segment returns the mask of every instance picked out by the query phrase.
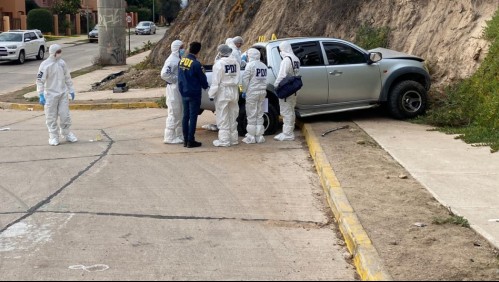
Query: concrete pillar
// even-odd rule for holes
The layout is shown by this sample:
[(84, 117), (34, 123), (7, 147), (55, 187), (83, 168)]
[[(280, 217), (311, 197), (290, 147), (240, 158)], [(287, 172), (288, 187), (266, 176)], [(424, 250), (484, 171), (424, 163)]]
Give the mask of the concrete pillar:
[(81, 18), (79, 14), (76, 14), (75, 17), (75, 21), (76, 35), (80, 35), (81, 33)]
[(126, 23), (125, 10), (126, 4), (124, 0), (98, 0), (97, 4), (98, 8), (99, 41), (99, 62), (103, 65), (126, 65)]
[(9, 16), (3, 16), (3, 21), (4, 31), (6, 31), (10, 30), (10, 20)]
[(20, 16), (21, 24), (21, 28), (22, 30), (26, 30), (27, 28), (27, 17), (26, 15), (22, 15)]
[(54, 23), (54, 34), (55, 36), (59, 36), (59, 28), (58, 15), (53, 15)]
[(71, 16), (68, 14), (66, 14), (65, 17), (65, 22), (69, 24), (66, 29), (66, 36), (71, 36)]

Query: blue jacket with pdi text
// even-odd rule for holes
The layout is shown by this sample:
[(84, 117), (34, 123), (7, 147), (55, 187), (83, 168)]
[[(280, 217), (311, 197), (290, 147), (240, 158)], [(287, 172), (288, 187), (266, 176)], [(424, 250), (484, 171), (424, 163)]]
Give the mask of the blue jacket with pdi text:
[(189, 54), (186, 57), (182, 58), (179, 64), (179, 90), (182, 96), (182, 97), (201, 98), (202, 89), (206, 89), (209, 87), (206, 75), (204, 69), (202, 65), (197, 59), (195, 55)]

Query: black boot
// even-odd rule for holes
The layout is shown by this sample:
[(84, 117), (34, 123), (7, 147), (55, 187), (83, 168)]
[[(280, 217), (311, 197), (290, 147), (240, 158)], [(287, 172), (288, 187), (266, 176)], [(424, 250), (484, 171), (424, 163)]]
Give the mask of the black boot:
[(202, 143), (200, 142), (194, 141), (189, 142), (187, 144), (187, 148), (192, 148), (201, 147), (202, 145)]
[(188, 143), (186, 140), (184, 140), (183, 147), (187, 147)]

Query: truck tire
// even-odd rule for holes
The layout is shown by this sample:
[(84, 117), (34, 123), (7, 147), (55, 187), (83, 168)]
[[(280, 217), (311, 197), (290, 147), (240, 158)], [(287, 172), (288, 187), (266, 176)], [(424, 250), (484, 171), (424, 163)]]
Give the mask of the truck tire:
[(41, 46), (39, 50), (38, 55), (35, 57), (39, 60), (43, 60), (45, 55), (45, 50), (44, 46)]
[(21, 50), (19, 54), (19, 56), (17, 62), (19, 64), (24, 64), (26, 59), (25, 56), (25, 51), (23, 50)]
[[(264, 135), (272, 135), (276, 133), (279, 127), (279, 113), (277, 108), (271, 103), (269, 103), (269, 109), (268, 113), (264, 113), (264, 123), (265, 131)], [(246, 113), (245, 104), (241, 104), (240, 107), (239, 115), (237, 119), (238, 125), (238, 134), (242, 137), (246, 135), (247, 131), (246, 129), (247, 125), (247, 118)]]
[(426, 111), (428, 103), (427, 92), (423, 86), (419, 83), (411, 80), (406, 80), (408, 81), (403, 81), (394, 86), (390, 94), (388, 101), (388, 108), (392, 116), (397, 119), (402, 119), (413, 118), (420, 115), (424, 114)]

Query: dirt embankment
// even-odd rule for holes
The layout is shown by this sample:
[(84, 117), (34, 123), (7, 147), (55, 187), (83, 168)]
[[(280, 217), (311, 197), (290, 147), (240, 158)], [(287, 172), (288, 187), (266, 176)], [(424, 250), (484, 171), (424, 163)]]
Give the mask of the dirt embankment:
[(433, 78), (434, 86), (446, 85), (453, 81), (467, 77), (475, 71), (488, 51), (488, 43), (482, 39), (483, 29), (499, 7), (499, 0), (457, 0), (453, 1), (441, 0), (339, 0), (332, 1), (316, 0), (198, 0), (191, 2), (188, 8), (184, 10), (163, 40), (154, 49), (150, 59), (154, 65), (161, 66), (170, 52), (170, 45), (173, 40), (180, 39), (185, 42), (200, 41), (205, 46), (199, 58), (206, 63), (212, 62), (216, 53), (216, 47), (228, 37), (242, 35), (248, 43), (242, 48), (247, 48), (261, 36), (269, 38), (274, 34), (281, 38), (299, 36), (319, 36), (334, 37), (354, 41), (358, 27), (367, 22), (377, 27), (391, 27), (390, 48), (420, 56), (426, 59)]

